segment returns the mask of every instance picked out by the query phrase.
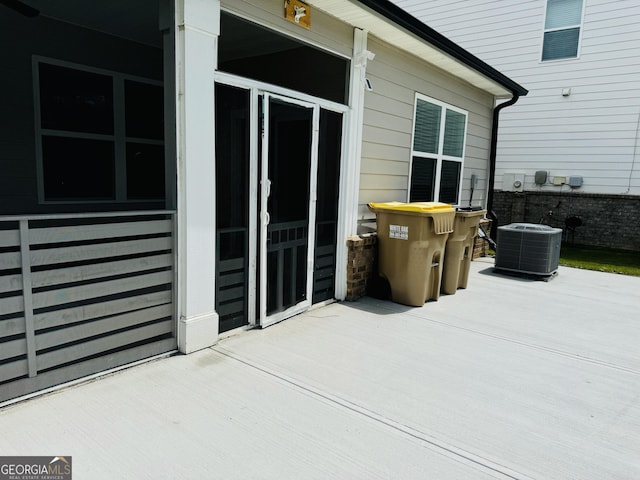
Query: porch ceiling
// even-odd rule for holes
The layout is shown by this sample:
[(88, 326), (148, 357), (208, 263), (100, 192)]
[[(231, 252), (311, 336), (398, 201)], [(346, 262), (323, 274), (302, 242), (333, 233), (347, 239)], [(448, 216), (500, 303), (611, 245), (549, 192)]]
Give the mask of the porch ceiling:
[(22, 2), (40, 11), (40, 15), (105, 33), (140, 43), (156, 47), (162, 47), (162, 37), (159, 33), (158, 18), (159, 9), (158, 0), (96, 0), (88, 2), (87, 0), (66, 0), (62, 1), (42, 0), (23, 0)]
[(490, 78), (480, 72), (429, 43), (370, 8), (359, 2), (340, 0), (305, 0), (305, 2), (353, 26), (364, 30), (390, 44), (448, 72), (453, 75), (469, 83), (498, 97), (512, 97), (512, 91), (497, 81)]

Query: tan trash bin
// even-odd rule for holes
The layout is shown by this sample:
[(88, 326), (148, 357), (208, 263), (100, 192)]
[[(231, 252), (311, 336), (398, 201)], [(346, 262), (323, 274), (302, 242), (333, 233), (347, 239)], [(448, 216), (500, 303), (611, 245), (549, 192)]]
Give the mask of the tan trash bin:
[(449, 234), (445, 248), (444, 265), (442, 281), (442, 292), (448, 294), (455, 294), (458, 288), (467, 288), (470, 267), (473, 251), (475, 237), (477, 236), (479, 223), (486, 213), (486, 210), (474, 210), (460, 209), (456, 211), (453, 232)]
[(369, 209), (376, 213), (379, 251), (379, 274), (389, 282), (393, 301), (412, 306), (422, 306), (428, 300), (437, 300), (440, 294), (442, 271), (442, 264), (447, 237), (453, 229), (455, 210), (451, 205), (437, 202), (416, 202), (410, 203), (391, 202), (387, 203), (369, 203)]

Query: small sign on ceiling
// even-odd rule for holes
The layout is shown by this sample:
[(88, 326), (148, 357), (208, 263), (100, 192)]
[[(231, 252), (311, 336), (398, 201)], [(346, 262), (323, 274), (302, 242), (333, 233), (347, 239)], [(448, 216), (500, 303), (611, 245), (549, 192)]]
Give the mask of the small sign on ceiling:
[(311, 26), (311, 13), (309, 5), (306, 4), (298, 0), (285, 0), (285, 18), (290, 21), (306, 29), (310, 30)]

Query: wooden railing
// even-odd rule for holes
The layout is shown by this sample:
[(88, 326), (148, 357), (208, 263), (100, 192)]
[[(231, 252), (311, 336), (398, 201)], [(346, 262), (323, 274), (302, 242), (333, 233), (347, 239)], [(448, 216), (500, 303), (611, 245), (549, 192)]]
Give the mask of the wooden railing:
[(0, 402), (171, 350), (176, 349), (174, 288), (175, 276), (174, 213), (170, 211), (101, 214), (0, 217)]

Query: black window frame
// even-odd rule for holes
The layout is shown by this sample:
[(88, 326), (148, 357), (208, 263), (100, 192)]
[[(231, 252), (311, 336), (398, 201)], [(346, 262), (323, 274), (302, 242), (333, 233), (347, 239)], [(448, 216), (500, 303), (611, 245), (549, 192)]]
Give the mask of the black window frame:
[[(164, 102), (163, 82), (113, 71), (45, 57), (33, 56), (36, 160), (38, 199), (39, 204), (118, 203), (156, 203), (165, 199), (165, 177), (166, 173), (163, 104), (154, 108), (153, 117), (154, 127), (140, 136), (128, 136), (126, 123), (127, 103), (126, 93), (128, 84), (136, 86), (138, 95), (129, 98), (140, 104), (140, 88), (149, 87), (149, 91), (154, 90), (152, 97)], [(100, 143), (110, 146), (113, 152), (112, 170), (101, 164), (94, 169), (90, 166), (71, 172), (71, 165), (78, 165), (82, 160), (82, 146)], [(135, 172), (140, 179), (140, 172), (132, 164), (133, 160), (139, 161), (146, 155), (155, 157), (144, 159), (142, 166), (158, 165), (149, 174), (142, 188), (134, 188), (131, 178), (127, 179), (127, 172)], [(57, 93), (47, 85), (56, 83), (56, 75), (73, 83), (74, 73), (79, 78), (102, 80), (101, 88), (92, 87), (91, 82), (78, 82), (71, 88), (78, 88), (77, 92), (59, 87), (61, 91)], [(71, 153), (66, 161), (60, 150), (52, 150), (51, 145), (65, 145)], [(98, 110), (104, 118), (97, 122), (91, 122), (91, 115)], [(73, 183), (89, 182), (89, 186), (74, 189)], [(103, 84), (106, 78), (111, 84), (112, 91), (108, 93)], [(84, 121), (73, 121), (73, 115), (84, 116)], [(61, 171), (59, 176), (50, 175), (56, 167)], [(98, 187), (94, 190), (90, 189), (92, 180)], [(112, 181), (111, 188), (104, 186), (106, 181)], [(64, 166), (69, 166), (65, 178)], [(72, 186), (62, 186), (66, 180)], [(60, 103), (65, 108), (56, 108)], [(108, 162), (104, 155), (101, 161)], [(110, 113), (104, 113), (110, 107)]]

